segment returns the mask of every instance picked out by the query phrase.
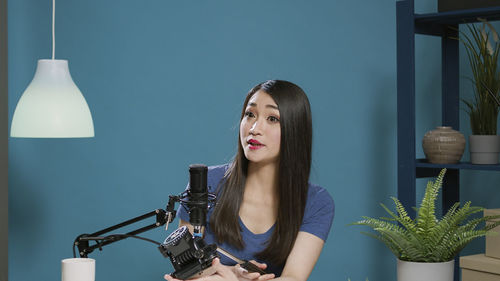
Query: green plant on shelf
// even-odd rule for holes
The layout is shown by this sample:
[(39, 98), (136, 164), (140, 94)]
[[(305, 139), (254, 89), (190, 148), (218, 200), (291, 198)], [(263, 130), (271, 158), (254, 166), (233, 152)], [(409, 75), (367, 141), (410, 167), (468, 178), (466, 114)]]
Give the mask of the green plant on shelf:
[(497, 135), (497, 120), (500, 104), (500, 76), (498, 66), (498, 57), (500, 49), (499, 37), (497, 32), (491, 24), (485, 20), (480, 19), (483, 23), (479, 26), (471, 24), (466, 25), (470, 35), (465, 32), (461, 31), (459, 39), (463, 44), (467, 52), (469, 62), (472, 72), (472, 78), (470, 78), (474, 87), (474, 95), (472, 101), (462, 99), (467, 108), (467, 112), (470, 118), (471, 128), (473, 135)]
[(365, 217), (361, 220), (352, 224), (369, 226), (378, 234), (363, 232), (365, 234), (381, 241), (388, 247), (397, 258), (404, 261), (419, 262), (446, 262), (451, 260), (470, 242), (476, 238), (491, 234), (493, 234), (490, 230), (500, 225), (500, 221), (478, 228), (478, 225), (488, 220), (500, 218), (500, 216), (488, 216), (472, 219), (468, 219), (471, 215), (482, 212), (485, 208), (470, 206), (472, 202), (467, 202), (461, 208), (459, 202), (455, 203), (439, 221), (435, 216), (435, 203), (447, 169), (443, 169), (436, 180), (428, 182), (425, 193), (419, 208), (415, 208), (417, 215), (416, 219), (410, 218), (404, 207), (397, 198), (392, 197), (396, 207), (397, 214), (390, 210), (381, 202), (383, 209), (390, 215), (389, 219), (385, 217), (377, 218)]

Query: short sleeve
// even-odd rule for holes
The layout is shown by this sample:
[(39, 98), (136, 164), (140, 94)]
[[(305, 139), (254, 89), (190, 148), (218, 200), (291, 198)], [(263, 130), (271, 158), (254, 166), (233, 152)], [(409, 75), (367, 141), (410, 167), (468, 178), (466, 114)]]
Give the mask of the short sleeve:
[(310, 233), (320, 238), (325, 241), (327, 240), (332, 224), (335, 210), (334, 202), (327, 190), (319, 186), (311, 185), (309, 187), (308, 197), (304, 214), (304, 218), (300, 230), (306, 232)]

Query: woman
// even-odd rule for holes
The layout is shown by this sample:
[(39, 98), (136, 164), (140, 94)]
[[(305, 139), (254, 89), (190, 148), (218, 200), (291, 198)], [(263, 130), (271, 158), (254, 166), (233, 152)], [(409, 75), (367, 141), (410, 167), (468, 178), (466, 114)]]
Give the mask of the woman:
[[(312, 122), (309, 102), (306, 95), (301, 88), (290, 82), (278, 80), (270, 80), (257, 85), (247, 94), (241, 116), (237, 155), (231, 164), (209, 168), (208, 175), (209, 192), (217, 193), (217, 205), (208, 212), (209, 223), (204, 231), (205, 243), (214, 243), (241, 259), (254, 260), (257, 265), (271, 274), (261, 275), (257, 273), (249, 273), (224, 256), (214, 261), (215, 274), (196, 280), (266, 280), (274, 278), (282, 280), (307, 280), (319, 256), (328, 235), (333, 218), (334, 208), (333, 200), (326, 190), (308, 182), (311, 164)], [(188, 216), (183, 209), (179, 208), (181, 220), (180, 225), (186, 225), (192, 229), (188, 222)], [(167, 275), (166, 280), (177, 280)]]

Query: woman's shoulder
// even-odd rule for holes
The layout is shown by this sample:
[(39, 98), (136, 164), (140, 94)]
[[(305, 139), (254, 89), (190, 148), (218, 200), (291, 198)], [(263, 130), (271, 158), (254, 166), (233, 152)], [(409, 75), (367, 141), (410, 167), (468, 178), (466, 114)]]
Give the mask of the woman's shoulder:
[(207, 179), (207, 183), (209, 187), (209, 192), (214, 192), (225, 175), (231, 164), (227, 163), (225, 164), (217, 165), (208, 167)]
[(208, 171), (213, 173), (214, 172), (227, 171), (230, 165), (230, 163), (226, 163), (224, 164), (209, 166), (208, 167)]
[(323, 187), (322, 186), (311, 183), (309, 183), (308, 194), (309, 198), (311, 196), (325, 196), (331, 198), (331, 196), (327, 190)]
[(318, 207), (318, 205), (328, 208), (334, 209), (334, 201), (328, 190), (321, 186), (315, 184), (309, 183), (308, 196), (306, 205), (310, 207), (314, 206)]
[(229, 168), (230, 164), (228, 163), (224, 164), (211, 166), (208, 167), (208, 175), (207, 175), (209, 179), (211, 178), (215, 178), (220, 179), (224, 176)]

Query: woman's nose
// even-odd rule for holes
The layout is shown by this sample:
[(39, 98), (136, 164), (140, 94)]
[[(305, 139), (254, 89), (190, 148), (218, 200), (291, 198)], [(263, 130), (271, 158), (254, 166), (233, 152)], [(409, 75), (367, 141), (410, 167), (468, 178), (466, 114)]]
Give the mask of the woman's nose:
[(260, 134), (260, 128), (258, 127), (258, 123), (260, 122), (255, 121), (257, 122), (254, 122), (250, 129), (250, 134), (256, 135), (254, 134)]

